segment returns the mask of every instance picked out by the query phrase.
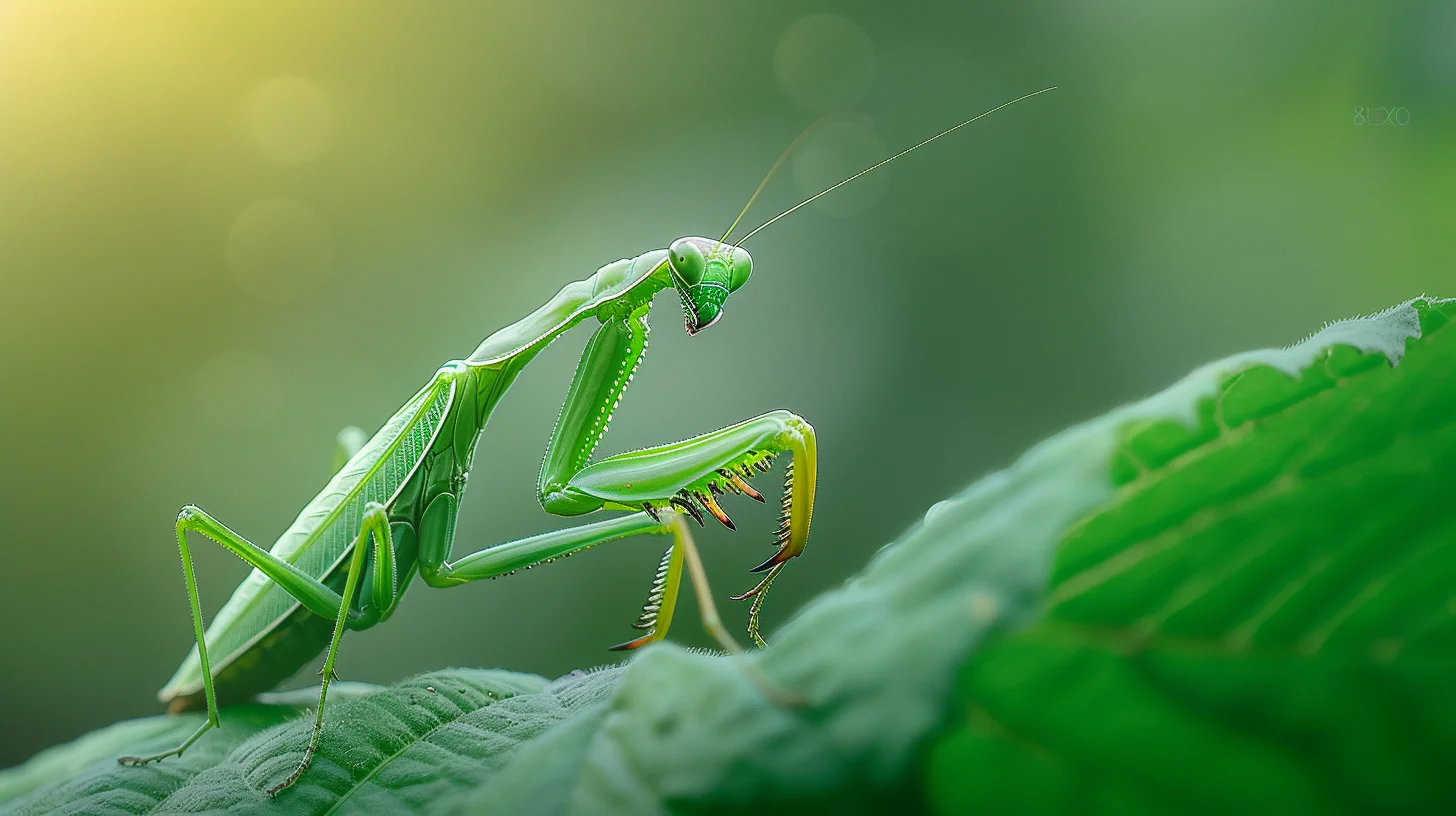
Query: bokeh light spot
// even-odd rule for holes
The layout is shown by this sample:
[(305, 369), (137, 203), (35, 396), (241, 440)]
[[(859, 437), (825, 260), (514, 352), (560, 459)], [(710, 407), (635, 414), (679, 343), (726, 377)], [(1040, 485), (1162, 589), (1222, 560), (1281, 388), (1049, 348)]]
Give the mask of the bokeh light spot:
[(269, 361), (254, 353), (243, 351), (230, 351), (220, 353), (207, 360), (199, 369), (196, 385), (196, 393), (201, 411), (206, 418), (217, 426), (228, 429), (250, 429), (260, 427), (278, 414), (282, 406), (284, 392), (282, 380)]
[(331, 105), (325, 92), (311, 81), (298, 77), (276, 77), (258, 84), (250, 93), (246, 110), (247, 123), (254, 142), (265, 155), (281, 163), (296, 164), (308, 162), (318, 157), (327, 147), (332, 136), (333, 116)]
[[(820, 124), (810, 135), (794, 156), (792, 167), (793, 178), (801, 196), (807, 198), (865, 169), (889, 155), (866, 117), (842, 117)], [(809, 205), (824, 213), (836, 217), (848, 217), (864, 211), (887, 190), (891, 167), (880, 168)]]
[(269, 302), (298, 303), (320, 289), (333, 262), (333, 243), (328, 225), (316, 211), (306, 205), (292, 199), (272, 198), (255, 201), (235, 219), (228, 234), (226, 253), (229, 267), (239, 285), (255, 297)]
[(855, 23), (839, 15), (828, 13), (814, 13), (800, 18), (785, 29), (776, 46), (774, 65), (781, 90), (798, 104), (817, 114), (847, 109), (859, 101), (868, 88), (875, 69), (874, 49), (868, 37)]

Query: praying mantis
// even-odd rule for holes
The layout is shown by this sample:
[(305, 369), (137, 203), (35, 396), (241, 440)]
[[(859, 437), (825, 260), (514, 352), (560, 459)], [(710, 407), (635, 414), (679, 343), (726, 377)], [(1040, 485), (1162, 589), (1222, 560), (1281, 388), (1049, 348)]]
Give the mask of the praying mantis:
[[(718, 324), (728, 298), (748, 282), (754, 262), (742, 243), (777, 220), (902, 155), (1047, 88), (1012, 100), (933, 136), (826, 189), (753, 229), (735, 246), (727, 238), (795, 145), (782, 154), (722, 239), (683, 237), (664, 248), (614, 262), (567, 286), (534, 312), (490, 335), (466, 358), (447, 362), (368, 441), (341, 436), (348, 460), (268, 551), (246, 539), (197, 506), (184, 506), (175, 525), (196, 644), (158, 696), (175, 713), (205, 706), (208, 718), (181, 745), (156, 755), (120, 757), (124, 765), (141, 765), (181, 754), (220, 722), (219, 705), (267, 692), (324, 651), (318, 710), (304, 756), (291, 775), (266, 791), (271, 796), (295, 783), (309, 767), (323, 732), (323, 714), (343, 633), (386, 622), (416, 575), (430, 587), (445, 588), (503, 575), (614, 540), (645, 534), (671, 535), (636, 627), (645, 633), (612, 649), (635, 649), (667, 635), (685, 565), (698, 593), (705, 623), (728, 652), (742, 652), (722, 628), (708, 598), (707, 583), (684, 517), (703, 525), (707, 514), (732, 529), (734, 525), (717, 498), (736, 494), (767, 501), (750, 483), (778, 456), (789, 454), (774, 554), (751, 570), (763, 577), (735, 600), (751, 599), (748, 634), (760, 647), (759, 612), (768, 590), (788, 562), (805, 551), (814, 509), (817, 468), (816, 437), (810, 422), (786, 410), (773, 411), (699, 436), (591, 461), (648, 347), (648, 316), (657, 293), (671, 289), (678, 297), (689, 336)], [(452, 560), (457, 514), (481, 433), (506, 391), (540, 351), (569, 329), (592, 318), (598, 323), (583, 352), (547, 447), (538, 480), (540, 505), (555, 516), (574, 517), (604, 510), (627, 514), (490, 546)], [(189, 540), (191, 532), (217, 543), (254, 568), (205, 629)]]

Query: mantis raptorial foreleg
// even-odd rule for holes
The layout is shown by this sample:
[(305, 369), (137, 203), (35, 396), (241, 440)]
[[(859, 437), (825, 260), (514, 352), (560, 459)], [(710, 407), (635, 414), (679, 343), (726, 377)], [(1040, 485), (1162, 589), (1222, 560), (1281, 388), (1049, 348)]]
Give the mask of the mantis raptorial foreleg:
[[(568, 516), (606, 509), (643, 510), (646, 515), (630, 516), (497, 545), (449, 562), (458, 497), (449, 491), (439, 494), (425, 511), (420, 529), (419, 574), (431, 586), (449, 586), (498, 575), (616, 538), (644, 532), (663, 532), (677, 507), (703, 523), (705, 511), (730, 528), (734, 526), (713, 495), (736, 491), (763, 500), (745, 479), (766, 468), (777, 453), (793, 452), (777, 552), (754, 571), (774, 570), (801, 549), (812, 510), (816, 460), (813, 427), (787, 411), (772, 412), (698, 437), (621, 454), (588, 464), (647, 348), (649, 301), (604, 319), (584, 349), (544, 458), (538, 485), (540, 503), (551, 513)], [(647, 613), (661, 612), (658, 582), (654, 583)], [(671, 552), (660, 569), (659, 578), (675, 574)], [(644, 614), (645, 627), (665, 632), (666, 624)], [(619, 646), (631, 649), (657, 638), (649, 635)], [(768, 580), (741, 597), (763, 594)], [(757, 637), (756, 603), (750, 630)], [(796, 470), (804, 476), (795, 483)]]

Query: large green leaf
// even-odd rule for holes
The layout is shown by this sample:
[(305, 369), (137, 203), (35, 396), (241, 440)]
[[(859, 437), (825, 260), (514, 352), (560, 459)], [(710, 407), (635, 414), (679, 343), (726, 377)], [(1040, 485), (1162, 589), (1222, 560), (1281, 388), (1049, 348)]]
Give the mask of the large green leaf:
[[(961, 675), (959, 724), (934, 750), (929, 778), (933, 798), (944, 812), (1029, 806), (1071, 811), (1434, 811), (1447, 809), (1456, 793), (1456, 696), (1450, 692), (1456, 677), (1456, 341), (1445, 326), (1453, 305), (1414, 303), (1420, 331), (1393, 372), (1383, 354), (1357, 351), (1382, 328), (1413, 334), (1408, 307), (1369, 320), (1338, 324), (1292, 353), (1337, 336), (1354, 345), (1323, 349), (1297, 374), (1277, 363), (1225, 373), (1182, 422), (1150, 418), (1122, 425), (1110, 468), (1116, 499), (1069, 530), (1055, 556), (1045, 613), (1035, 625), (976, 653)], [(1393, 361), (1398, 344), (1376, 343)]]
[[(320, 758), (300, 783), (270, 802), (259, 791), (286, 775), (306, 742), (308, 719), (296, 719), (227, 744), (211, 733), (179, 764), (170, 789), (108, 806), (117, 812), (417, 813), (784, 812), (816, 808), (848, 813), (939, 809), (1159, 810), (1425, 807), (1447, 792), (1441, 771), (1456, 755), (1456, 708), (1441, 693), (1451, 682), (1456, 545), (1451, 541), (1456, 463), (1456, 332), (1440, 330), (1456, 306), (1416, 301), (1375, 316), (1334, 324), (1298, 346), (1237, 356), (1202, 368), (1168, 391), (1052, 437), (1012, 465), (939, 504), (852, 580), (809, 605), (751, 659), (775, 684), (805, 697), (800, 708), (773, 703), (740, 660), (656, 643), (625, 665), (552, 682), (503, 672), (447, 670), (330, 706)], [(11, 804), (37, 813), (81, 793), (127, 795), (141, 783), (81, 741), (49, 755), (49, 767), (83, 770)], [(35, 779), (37, 761), (0, 777)], [(816, 540), (816, 552), (832, 553), (834, 541)]]
[[(509, 672), (458, 669), (422, 675), (388, 689), (342, 683), (327, 709), (326, 736), (308, 774), (288, 792), (287, 807), (275, 808), (262, 791), (288, 775), (301, 758), (312, 726), (312, 716), (298, 716), (297, 704), (316, 698), (316, 692), (273, 698), (274, 705), (235, 706), (222, 711), (223, 728), (212, 730), (182, 757), (139, 768), (118, 766), (116, 756), (171, 748), (205, 718), (196, 714), (141, 719), (118, 724), (42, 755), (8, 774), (17, 776), (69, 765), (81, 769), (68, 779), (0, 809), (21, 814), (79, 813), (86, 814), (188, 813), (205, 811), (323, 813), (342, 807), (356, 807), (362, 812), (391, 812), (412, 805), (422, 809), (445, 788), (463, 783), (450, 776), (455, 769), (472, 782), (482, 760), (489, 760), (545, 702), (543, 677)], [(534, 702), (505, 725), (488, 709), (523, 693)]]

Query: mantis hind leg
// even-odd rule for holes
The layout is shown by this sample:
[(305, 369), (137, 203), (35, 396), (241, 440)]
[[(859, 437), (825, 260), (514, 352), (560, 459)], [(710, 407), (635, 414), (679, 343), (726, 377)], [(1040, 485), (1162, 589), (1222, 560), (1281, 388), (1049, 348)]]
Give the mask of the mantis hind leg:
[[(308, 745), (303, 758), (292, 774), (282, 782), (265, 792), (271, 797), (295, 783), (310, 766), (322, 736), (324, 712), (329, 684), (335, 679), (334, 666), (343, 633), (348, 624), (349, 612), (356, 589), (361, 582), (367, 555), (369, 539), (373, 537), (375, 552), (393, 552), (387, 513), (384, 507), (371, 501), (367, 506), (359, 534), (353, 545), (353, 552), (335, 620), (335, 625), (323, 668), (319, 671), (322, 676), (318, 706)], [(393, 592), (392, 560), (388, 579), (389, 593)], [(377, 569), (376, 576), (385, 574), (387, 570)], [(393, 605), (393, 597), (386, 600), (389, 606)], [(376, 585), (375, 593), (384, 591)]]
[(213, 681), (206, 650), (205, 635), (194, 569), (183, 520), (180, 516), (177, 526), (180, 553), (203, 674), (207, 713), (207, 719), (198, 729), (180, 744), (172, 749), (148, 756), (125, 756), (118, 758), (118, 764), (136, 766), (158, 761), (173, 755), (180, 756), (211, 728), (220, 726)]
[[(365, 547), (372, 531), (374, 540), (376, 586), (371, 589), (379, 608), (391, 608), (397, 600), (393, 580), (393, 560), (386, 513), (381, 505), (372, 503), (368, 506), (342, 596), (300, 569), (252, 543), (199, 508), (188, 505), (179, 513), (176, 532), (193, 622), (207, 711), (207, 721), (177, 747), (153, 755), (120, 757), (118, 761), (124, 765), (141, 765), (180, 755), (212, 728), (220, 725), (219, 713), (188, 534), (196, 532), (219, 544), (262, 572), (315, 614), (337, 622), (326, 665), (328, 671), (321, 692), (320, 718), (342, 629), (359, 619), (350, 609), (367, 554)], [(310, 758), (317, 744), (316, 732), (307, 751)]]
[(267, 575), (312, 611), (331, 618), (338, 612), (342, 597), (316, 579), (247, 540), (195, 506), (188, 505), (180, 512), (176, 525), (176, 532), (200, 662), (208, 720), (182, 743), (173, 749), (145, 757), (127, 756), (117, 760), (124, 765), (142, 765), (176, 755), (180, 755), (210, 729), (220, 725), (216, 696), (208, 652), (188, 533), (197, 532), (218, 543)]

